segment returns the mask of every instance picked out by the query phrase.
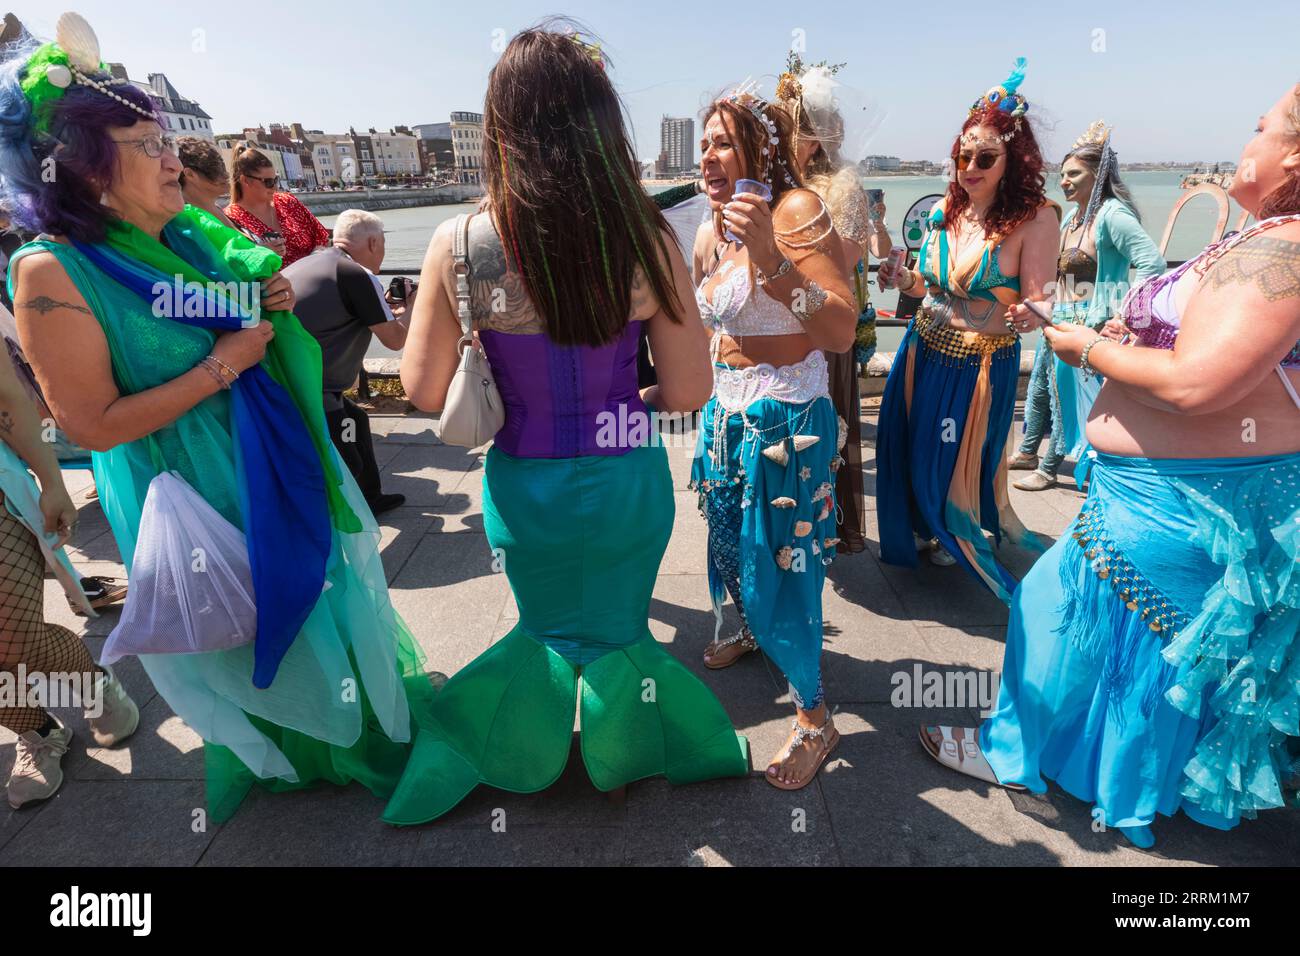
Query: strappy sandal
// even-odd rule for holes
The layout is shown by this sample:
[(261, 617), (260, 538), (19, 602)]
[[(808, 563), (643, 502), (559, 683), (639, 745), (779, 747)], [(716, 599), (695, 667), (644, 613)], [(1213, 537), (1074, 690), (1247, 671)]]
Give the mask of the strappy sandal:
[[(828, 709), (825, 722), (820, 727), (812, 728), (800, 724), (796, 718), (792, 726), (793, 736), (782, 751), (777, 760), (770, 764), (764, 776), (768, 783), (779, 789), (791, 791), (801, 789), (811, 783), (828, 757), (838, 744), (841, 737), (833, 724), (832, 718)], [(772, 770), (779, 770), (781, 765), (792, 756), (796, 748), (800, 747), (804, 741), (813, 738), (819, 738), (821, 742), (820, 752), (804, 778), (789, 783), (781, 782)]]
[(706, 649), (703, 657), (704, 667), (711, 669), (722, 669), (730, 666), (743, 656), (757, 649), (757, 645), (753, 635), (745, 630), (743, 630), (724, 640), (711, 642)]
[[(1024, 785), (1000, 783), (974, 738), (973, 733), (958, 740), (953, 737), (953, 728), (949, 726), (930, 726), (922, 725), (919, 729), (919, 737), (926, 752), (943, 765), (971, 777), (1017, 792), (1024, 792), (1028, 789)], [(930, 735), (931, 730), (937, 732), (943, 740), (937, 748)]]

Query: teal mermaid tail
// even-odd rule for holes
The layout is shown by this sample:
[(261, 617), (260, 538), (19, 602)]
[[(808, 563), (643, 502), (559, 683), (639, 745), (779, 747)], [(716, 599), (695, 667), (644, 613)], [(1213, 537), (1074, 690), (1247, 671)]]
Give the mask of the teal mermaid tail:
[(432, 821), (449, 811), (480, 783), (520, 794), (541, 791), (559, 779), (568, 759), (579, 688), (582, 756), (593, 784), (603, 792), (650, 776), (664, 776), (674, 784), (745, 775), (749, 772), (747, 740), (734, 730), (721, 705), (705, 685), (658, 645), (651, 635), (585, 665), (575, 664), (531, 636), (522, 624), (450, 679), (427, 710), (417, 716), (418, 730), (406, 769), (384, 815), (384, 821), (402, 826)]
[(665, 448), (645, 446), (617, 456), (546, 459), (515, 458), (493, 447), (485, 465), (483, 512), (488, 541), (508, 577), (520, 609), (520, 623), (506, 636), (450, 679), (428, 708), (416, 714), (417, 729), (410, 761), (383, 819), (394, 824), (424, 823), (446, 813), (480, 783), (517, 793), (539, 792), (561, 775), (569, 755), (576, 709), (580, 716), (582, 756), (594, 785), (603, 791), (658, 774), (677, 784), (749, 773), (747, 746), (710, 690), (653, 640), (646, 623), (656, 575), (671, 530), (675, 506)]

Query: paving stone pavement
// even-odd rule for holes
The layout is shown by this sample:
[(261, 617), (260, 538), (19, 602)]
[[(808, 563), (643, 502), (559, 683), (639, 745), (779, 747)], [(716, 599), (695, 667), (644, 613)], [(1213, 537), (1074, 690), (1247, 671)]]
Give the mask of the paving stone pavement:
[[(1157, 849), (1141, 853), (1114, 832), (1094, 832), (1088, 806), (1055, 789), (1041, 797), (1011, 793), (952, 773), (925, 756), (915, 738), (920, 721), (970, 724), (977, 712), (901, 709), (890, 704), (893, 675), (918, 667), (988, 673), (1000, 668), (1007, 610), (959, 570), (923, 564), (916, 572), (882, 565), (876, 555), (874, 512), (868, 516), (868, 552), (836, 559), (824, 597), (826, 627), (825, 680), (843, 742), (812, 786), (791, 794), (766, 785), (760, 772), (786, 735), (792, 709), (784, 681), (763, 655), (752, 654), (727, 671), (707, 672), (699, 659), (714, 630), (706, 588), (704, 524), (686, 487), (691, 451), (675, 447), (669, 451), (677, 492), (676, 526), (657, 581), (649, 622), (657, 640), (712, 687), (751, 746), (754, 770), (749, 778), (675, 787), (660, 779), (635, 783), (618, 802), (593, 789), (575, 752), (559, 782), (541, 794), (516, 795), (481, 787), (438, 823), (397, 829), (380, 822), (383, 802), (359, 786), (280, 794), (255, 791), (224, 826), (199, 826), (195, 815), (204, 804), (202, 742), (169, 709), (134, 658), (121, 662), (118, 671), (143, 713), (139, 731), (119, 749), (92, 748), (80, 712), (59, 711), (76, 732), (61, 792), (42, 805), (16, 812), (0, 803), (1, 865), (304, 865), (555, 864), (750, 865), (1184, 865), (1290, 864), (1300, 857), (1300, 811), (1274, 811), (1225, 834), (1179, 818), (1157, 821)], [(394, 601), (437, 672), (453, 673), (509, 631), (518, 614), (504, 576), (493, 572), (481, 515), (482, 455), (437, 443), (425, 415), (372, 419), (386, 490), (407, 494), (407, 505), (381, 517), (383, 559)], [(81, 518), (71, 557), (83, 574), (123, 575), (116, 547), (98, 503), (83, 500), (90, 473), (66, 473)], [(1067, 477), (1057, 489), (1035, 494), (1012, 491), (1012, 501), (1029, 528), (1054, 539), (1069, 525), (1082, 499)], [(116, 610), (89, 622), (72, 615), (56, 582), (46, 580), (46, 617), (83, 635), (96, 654), (117, 620)], [(870, 411), (864, 419), (866, 488), (873, 488), (875, 420)], [(0, 773), (7, 777), (13, 758), (13, 735), (0, 729)], [(1002, 556), (1021, 575), (1033, 556), (1006, 546)]]

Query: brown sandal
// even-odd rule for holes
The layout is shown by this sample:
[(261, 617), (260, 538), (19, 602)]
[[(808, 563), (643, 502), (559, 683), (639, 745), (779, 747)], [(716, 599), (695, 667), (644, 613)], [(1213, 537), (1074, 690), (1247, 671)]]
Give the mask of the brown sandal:
[(747, 630), (743, 630), (725, 640), (711, 642), (704, 652), (703, 661), (706, 668), (713, 669), (722, 669), (730, 666), (743, 656), (757, 649), (754, 637)]
[[(840, 736), (833, 724), (832, 718), (828, 710), (825, 722), (818, 728), (805, 727), (796, 720), (793, 725), (793, 737), (783, 749), (779, 758), (771, 764), (764, 776), (768, 783), (779, 789), (791, 791), (801, 789), (811, 783), (828, 757), (838, 744)], [(793, 754), (795, 748), (800, 746), (804, 741), (815, 737), (821, 740), (821, 750), (809, 772), (805, 777), (790, 783), (782, 783), (771, 770), (776, 769)]]

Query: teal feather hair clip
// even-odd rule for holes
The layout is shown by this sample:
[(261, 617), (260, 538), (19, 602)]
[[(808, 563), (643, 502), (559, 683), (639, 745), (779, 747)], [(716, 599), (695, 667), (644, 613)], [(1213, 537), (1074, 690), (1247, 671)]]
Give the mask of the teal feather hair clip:
[(1012, 71), (1002, 83), (991, 88), (974, 102), (969, 110), (971, 115), (986, 109), (995, 109), (1017, 119), (1015, 129), (1002, 139), (1009, 139), (1020, 129), (1022, 119), (1029, 109), (1029, 102), (1018, 91), (1025, 77), (1026, 57), (1018, 57), (1014, 63)]

